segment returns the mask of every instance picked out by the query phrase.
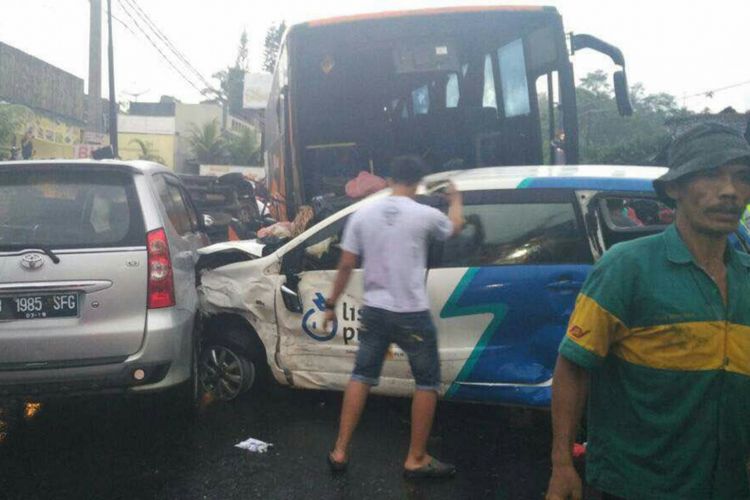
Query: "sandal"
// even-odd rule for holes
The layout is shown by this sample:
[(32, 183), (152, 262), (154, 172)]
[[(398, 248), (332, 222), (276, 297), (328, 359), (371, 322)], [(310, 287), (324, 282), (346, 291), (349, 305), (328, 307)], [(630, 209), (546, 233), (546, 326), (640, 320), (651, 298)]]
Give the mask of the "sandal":
[(332, 473), (341, 473), (346, 471), (348, 464), (348, 460), (343, 462), (338, 462), (332, 458), (332, 452), (329, 452), (327, 456), (327, 461), (330, 469)]
[(441, 462), (433, 457), (430, 462), (417, 469), (407, 469), (405, 468), (403, 473), (405, 478), (410, 479), (441, 478), (448, 478), (455, 475), (456, 469), (454, 465)]

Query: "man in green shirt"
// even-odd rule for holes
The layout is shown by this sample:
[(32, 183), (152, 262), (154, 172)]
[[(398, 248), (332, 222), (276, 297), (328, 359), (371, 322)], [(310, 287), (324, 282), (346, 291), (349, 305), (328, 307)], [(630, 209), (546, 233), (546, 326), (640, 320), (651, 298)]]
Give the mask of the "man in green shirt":
[(676, 207), (676, 222), (662, 233), (613, 246), (594, 267), (579, 296), (563, 341), (554, 376), (552, 404), (553, 430), (552, 473), (547, 494), (547, 500), (581, 499), (583, 485), (572, 464), (572, 444), (588, 397), (587, 482), (603, 492), (603, 498), (677, 500), (750, 499), (746, 461), (750, 453), (750, 257), (729, 245), (728, 236), (736, 231), (745, 206), (750, 202), (750, 145), (733, 129), (717, 124), (701, 124), (676, 139), (669, 151), (669, 171), (653, 183), (659, 197)]

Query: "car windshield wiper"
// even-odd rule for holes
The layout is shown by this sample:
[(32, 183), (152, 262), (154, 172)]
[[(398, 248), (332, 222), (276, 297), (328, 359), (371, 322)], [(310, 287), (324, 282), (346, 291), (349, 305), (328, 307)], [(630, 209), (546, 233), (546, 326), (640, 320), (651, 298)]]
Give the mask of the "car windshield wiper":
[(16, 251), (20, 250), (30, 252), (34, 251), (41, 252), (45, 254), (51, 259), (54, 264), (58, 264), (60, 262), (60, 258), (47, 246), (39, 245), (32, 246), (20, 245), (0, 245), (0, 251)]
[(40, 250), (44, 253), (51, 259), (54, 264), (58, 264), (60, 261), (60, 259), (49, 247), (45, 246), (38, 246), (38, 247), (31, 250)]

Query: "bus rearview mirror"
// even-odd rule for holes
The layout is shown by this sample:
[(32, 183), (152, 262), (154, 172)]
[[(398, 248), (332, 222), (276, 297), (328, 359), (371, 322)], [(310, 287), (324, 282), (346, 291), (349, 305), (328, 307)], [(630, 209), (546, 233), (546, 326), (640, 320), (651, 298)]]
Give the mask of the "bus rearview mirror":
[(624, 70), (613, 72), (613, 79), (616, 102), (619, 114), (622, 116), (630, 116), (633, 114), (633, 110), (629, 95), (629, 90), (627, 82), (627, 78)]

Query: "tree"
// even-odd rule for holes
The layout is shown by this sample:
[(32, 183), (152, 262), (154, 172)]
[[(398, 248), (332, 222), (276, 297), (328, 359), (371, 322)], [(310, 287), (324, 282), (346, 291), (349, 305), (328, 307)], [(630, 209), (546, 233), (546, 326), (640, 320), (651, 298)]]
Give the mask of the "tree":
[(280, 23), (271, 24), (267, 29), (264, 41), (264, 56), (263, 69), (267, 72), (272, 73), (274, 72), (277, 59), (281, 44), (282, 38), (286, 30), (286, 22), (282, 20)]
[(221, 135), (219, 122), (215, 119), (210, 122), (204, 124), (200, 127), (194, 124), (191, 125), (188, 140), (193, 154), (198, 162), (204, 164), (220, 164), (226, 162), (225, 142)]
[(140, 160), (150, 161), (162, 164), (166, 163), (164, 159), (159, 155), (154, 152), (153, 148), (152, 143), (136, 138), (130, 140), (129, 144), (137, 144), (141, 151), (139, 155)]
[(227, 147), (231, 161), (233, 165), (251, 166), (260, 164), (259, 151), (256, 136), (247, 128), (243, 128), (241, 134), (237, 135), (232, 135), (227, 142)]
[(247, 31), (245, 28), (241, 34), (237, 57), (235, 63), (235, 68), (239, 68), (245, 72), (249, 69), (248, 42), (248, 36)]
[(32, 112), (26, 106), (7, 104), (0, 104), (0, 158), (10, 157), (10, 152), (12, 145), (13, 139), (17, 133), (21, 132), (24, 127), (32, 118)]
[(230, 113), (241, 113), (243, 104), (244, 79), (245, 73), (249, 67), (248, 46), (248, 38), (247, 31), (243, 30), (240, 39), (237, 56), (235, 60), (235, 64), (213, 74), (212, 78), (218, 81), (218, 88), (208, 88), (203, 90), (204, 94), (216, 96), (214, 100), (227, 105)]
[[(580, 157), (581, 163), (624, 164), (652, 164), (655, 158), (671, 140), (665, 124), (667, 119), (687, 116), (692, 113), (684, 108), (680, 108), (674, 96), (664, 93), (648, 94), (639, 82), (630, 88), (634, 113), (632, 117), (621, 117), (618, 113), (612, 89), (606, 74), (601, 71), (595, 71), (582, 78), (576, 92), (578, 109), (579, 127)], [(540, 104), (540, 110), (544, 111), (547, 107)]]

